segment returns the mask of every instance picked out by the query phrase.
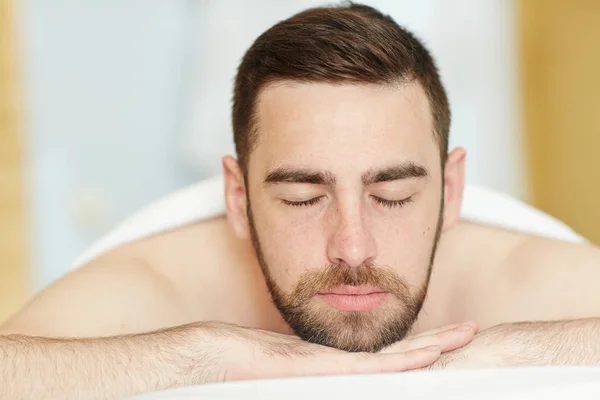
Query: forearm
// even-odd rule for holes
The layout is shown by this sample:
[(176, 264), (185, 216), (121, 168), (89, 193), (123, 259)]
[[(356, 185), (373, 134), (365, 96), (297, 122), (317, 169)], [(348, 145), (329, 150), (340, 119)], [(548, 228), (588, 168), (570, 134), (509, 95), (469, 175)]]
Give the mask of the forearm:
[(81, 339), (56, 339), (21, 336), (16, 335), (0, 337), (0, 399), (46, 399), (115, 399), (202, 381), (204, 369), (209, 367), (208, 351), (204, 356), (188, 345), (187, 332), (175, 329), (145, 334), (103, 338)]
[(502, 347), (501, 355), (504, 359), (499, 361), (502, 365), (600, 365), (600, 318), (567, 321), (535, 322), (526, 322), (500, 325), (494, 328), (494, 335), (490, 335), (490, 345)]

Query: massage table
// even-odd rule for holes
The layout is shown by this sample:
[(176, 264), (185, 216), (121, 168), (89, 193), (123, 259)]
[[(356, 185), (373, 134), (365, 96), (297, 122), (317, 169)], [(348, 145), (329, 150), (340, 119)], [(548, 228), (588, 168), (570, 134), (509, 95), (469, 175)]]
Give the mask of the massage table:
[(217, 400), (232, 399), (255, 400), (378, 400), (382, 399), (413, 400), (429, 399), (440, 400), (591, 400), (600, 400), (600, 368), (592, 367), (525, 367), (517, 368), (441, 371), (417, 371), (392, 374), (376, 374), (270, 379), (209, 384), (167, 390), (134, 397), (131, 400)]
[[(391, 374), (377, 374), (279, 379), (270, 379), (202, 385), (163, 391), (135, 397), (136, 400), (241, 399), (272, 400), (279, 399), (327, 399), (358, 400), (387, 398), (392, 399), (442, 399), (481, 400), (570, 399), (600, 400), (600, 367), (525, 367), (493, 369), (442, 371), (416, 371)], [(225, 211), (223, 176), (215, 177), (181, 189), (147, 206), (124, 221), (90, 247), (73, 263), (72, 268), (77, 268), (99, 255), (124, 244), (190, 224), (223, 215)], [(501, 193), (478, 186), (466, 185), (460, 218), (470, 221), (571, 242), (586, 242), (585, 238), (578, 234), (563, 222), (523, 202)]]

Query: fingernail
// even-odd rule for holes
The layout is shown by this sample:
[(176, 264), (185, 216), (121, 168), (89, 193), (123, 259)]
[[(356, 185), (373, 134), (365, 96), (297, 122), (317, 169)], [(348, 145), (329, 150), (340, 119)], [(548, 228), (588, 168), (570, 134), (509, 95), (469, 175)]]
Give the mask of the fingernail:
[(466, 331), (473, 330), (473, 329), (472, 325), (468, 324), (463, 324), (456, 328), (456, 330), (461, 331)]
[(425, 350), (432, 351), (438, 351), (440, 350), (440, 346), (438, 345), (434, 345), (426, 347), (425, 346)]

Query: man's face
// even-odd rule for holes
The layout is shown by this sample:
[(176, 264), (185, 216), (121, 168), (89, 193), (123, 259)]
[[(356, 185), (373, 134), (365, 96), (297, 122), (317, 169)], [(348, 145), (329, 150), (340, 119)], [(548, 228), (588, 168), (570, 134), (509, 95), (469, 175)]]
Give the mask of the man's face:
[(257, 110), (258, 142), (250, 157), (247, 183), (249, 224), (252, 240), (275, 304), (293, 330), (303, 339), (350, 351), (376, 351), (404, 337), (414, 322), (424, 300), (441, 223), (442, 175), (438, 145), (434, 137), (432, 119), (426, 95), (417, 83), (400, 86), (360, 85), (338, 85), (307, 83), (280, 83), (266, 88), (260, 95)]

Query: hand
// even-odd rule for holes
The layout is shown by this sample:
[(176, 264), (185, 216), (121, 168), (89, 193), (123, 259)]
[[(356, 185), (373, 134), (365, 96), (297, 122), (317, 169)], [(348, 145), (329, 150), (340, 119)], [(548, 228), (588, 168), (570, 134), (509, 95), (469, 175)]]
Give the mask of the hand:
[(445, 352), (454, 350), (463, 346), (471, 341), (476, 331), (474, 324), (453, 325), (427, 332), (407, 338), (390, 346), (378, 353), (351, 353), (307, 342), (295, 336), (222, 324), (215, 324), (211, 341), (218, 346), (218, 362), (214, 364), (209, 381), (225, 381), (305, 376), (397, 372), (418, 369), (432, 364)]
[(418, 334), (410, 336), (382, 350), (380, 353), (391, 353), (405, 351), (409, 349), (424, 348), (428, 346), (440, 346), (440, 351), (441, 355), (445, 353), (460, 349), (467, 344), (471, 342), (478, 330), (477, 324), (473, 322), (454, 324), (431, 330)]
[(536, 361), (523, 341), (522, 331), (515, 326), (508, 324), (493, 327), (485, 330), (476, 335), (470, 343), (465, 346), (441, 355), (438, 360), (423, 369), (429, 370), (487, 368), (526, 365), (534, 365)]

